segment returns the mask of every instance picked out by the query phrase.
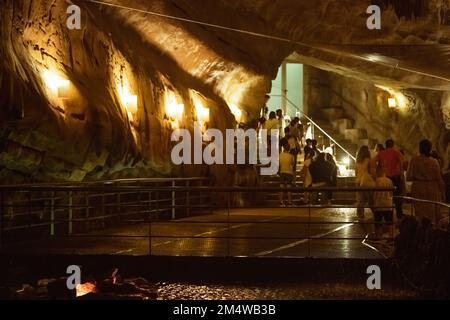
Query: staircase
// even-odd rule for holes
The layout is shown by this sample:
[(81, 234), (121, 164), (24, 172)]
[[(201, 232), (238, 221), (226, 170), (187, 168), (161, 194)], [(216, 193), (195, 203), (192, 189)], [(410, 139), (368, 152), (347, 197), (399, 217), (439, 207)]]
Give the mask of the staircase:
[[(339, 107), (322, 107), (312, 116), (312, 120), (348, 152), (355, 157), (359, 147), (366, 144), (372, 150), (378, 141), (369, 138), (366, 130), (362, 128), (356, 128), (353, 120), (345, 114), (343, 108)], [(355, 203), (355, 193), (343, 192), (334, 192), (333, 197), (332, 204), (347, 205)], [(314, 128), (314, 137), (318, 142), (318, 149), (322, 150), (335, 144), (319, 128)], [(303, 186), (303, 178), (300, 173), (302, 172), (304, 154), (299, 154), (295, 182), (296, 186)], [(268, 187), (275, 187), (280, 185), (280, 180), (278, 175), (266, 176), (262, 178), (262, 185)], [(333, 149), (338, 165), (343, 163), (344, 159), (348, 159), (349, 155), (339, 147), (335, 145)], [(344, 176), (338, 176), (338, 187), (350, 187), (354, 186), (354, 177)], [(266, 197), (266, 205), (279, 206), (279, 192), (268, 193)], [(292, 196), (292, 201), (294, 205), (304, 205), (304, 194), (295, 192)], [(353, 159), (350, 166), (354, 167)]]
[[(316, 112), (312, 117), (313, 121), (330, 135), (335, 140), (352, 155), (355, 157), (359, 147), (366, 144), (372, 150), (377, 142), (377, 141), (369, 138), (366, 130), (362, 128), (356, 128), (354, 122), (350, 117), (345, 115), (343, 108), (339, 107), (323, 107)], [(315, 130), (315, 138), (319, 144), (319, 149), (327, 147), (332, 143), (317, 127)], [(347, 157), (348, 156), (341, 148), (337, 147), (335, 149), (335, 156), (338, 162)]]

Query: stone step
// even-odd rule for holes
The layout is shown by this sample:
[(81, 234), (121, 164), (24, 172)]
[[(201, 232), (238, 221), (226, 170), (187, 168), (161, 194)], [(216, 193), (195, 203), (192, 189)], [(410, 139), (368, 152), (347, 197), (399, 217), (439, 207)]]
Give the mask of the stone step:
[(367, 132), (365, 129), (361, 129), (355, 128), (357, 129), (346, 129), (344, 134), (346, 139), (347, 139), (353, 142), (357, 142), (360, 139), (366, 139), (367, 137)]
[(354, 128), (354, 121), (350, 119), (346, 118), (341, 118), (334, 122), (333, 123), (334, 128), (335, 130), (343, 135), (345, 134), (345, 130)]
[(343, 109), (340, 107), (326, 107), (320, 109), (317, 116), (321, 119), (328, 120), (331, 122), (343, 118), (345, 113)]

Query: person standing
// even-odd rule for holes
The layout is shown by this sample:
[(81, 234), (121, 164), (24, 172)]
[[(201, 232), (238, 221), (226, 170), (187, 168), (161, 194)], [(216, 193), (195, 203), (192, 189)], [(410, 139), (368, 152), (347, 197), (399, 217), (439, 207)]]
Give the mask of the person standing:
[(394, 197), (397, 197), (394, 199), (395, 205), (397, 218), (400, 219), (403, 217), (403, 213), (402, 200), (400, 197), (402, 194), (403, 187), (402, 186), (402, 177), (404, 170), (403, 166), (404, 158), (401, 152), (394, 147), (394, 142), (392, 139), (388, 139), (385, 145), (386, 149), (379, 152), (375, 159), (377, 166), (381, 165), (384, 167), (386, 175), (392, 181), (394, 186), (395, 186)]
[[(290, 152), (289, 143), (285, 142), (283, 146), (283, 151), (280, 155), (279, 161), (280, 167), (279, 165), (280, 183), (280, 187), (283, 188), (291, 187), (293, 185), (294, 175), (294, 156)], [(285, 207), (284, 198), (284, 191), (281, 191), (279, 195), (280, 199), (280, 205)], [(292, 204), (292, 197), (291, 192), (287, 192), (288, 205), (291, 206)]]
[[(375, 184), (370, 173), (371, 155), (368, 146), (363, 145), (365, 146), (361, 146), (357, 153), (356, 159), (355, 172), (356, 177), (355, 182), (356, 187), (374, 187)], [(357, 215), (359, 219), (364, 219), (364, 212), (366, 207), (370, 207), (372, 200), (371, 193), (366, 191), (358, 191), (356, 194), (356, 199)]]
[[(393, 191), (375, 191), (373, 195), (373, 207), (372, 209), (374, 214), (375, 234), (377, 240), (382, 236), (383, 222), (383, 218), (388, 226), (392, 226), (393, 220)], [(376, 167), (376, 188), (383, 189), (393, 189), (394, 185), (390, 179), (386, 177), (384, 168), (381, 166)]]
[(267, 119), (267, 117), (269, 109), (267, 105), (270, 99), (270, 96), (266, 94), (264, 98), (264, 103), (262, 107), (261, 108), (260, 115), (261, 119), (263, 117)]
[(312, 150), (312, 139), (306, 139), (306, 144), (304, 148), (304, 160), (306, 161), (307, 158), (310, 154)]
[[(271, 130), (278, 130), (278, 121), (276, 117), (276, 113), (273, 111), (269, 113), (269, 120), (267, 120), (265, 124), (265, 128), (267, 131), (267, 148), (268, 150), (267, 155), (270, 156), (271, 154), (271, 148), (272, 144), (271, 139)], [(279, 143), (279, 141), (275, 142), (278, 143)]]
[[(440, 202), (445, 198), (445, 184), (442, 177), (440, 167), (438, 161), (431, 156), (432, 144), (429, 140), (425, 139), (420, 142), (419, 147), (420, 156), (416, 156), (411, 159), (407, 173), (407, 180), (412, 181), (411, 194), (413, 198), (421, 199)], [(416, 202), (414, 205), (416, 217), (426, 218), (432, 221), (437, 222), (435, 218), (440, 218), (435, 215), (436, 207), (432, 204), (422, 203)]]
[(279, 136), (281, 139), (284, 135), (284, 130), (286, 126), (285, 125), (284, 117), (282, 109), (277, 109), (276, 112), (277, 117), (278, 121), (279, 132)]

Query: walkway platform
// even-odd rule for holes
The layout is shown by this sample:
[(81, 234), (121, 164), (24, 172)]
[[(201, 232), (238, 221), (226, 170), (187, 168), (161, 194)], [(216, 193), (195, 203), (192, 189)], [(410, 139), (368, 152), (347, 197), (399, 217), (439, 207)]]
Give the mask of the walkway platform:
[(363, 259), (381, 259), (382, 255), (362, 242), (365, 236), (373, 230), (373, 221), (371, 215), (364, 221), (358, 222), (355, 217), (355, 208), (314, 208), (310, 211), (306, 208), (253, 208), (251, 209), (235, 209), (229, 212), (219, 212), (209, 215), (196, 216), (188, 218), (148, 223), (127, 221), (119, 227), (88, 233), (36, 241), (28, 241), (3, 245), (0, 251), (4, 254), (67, 254), (96, 255), (100, 254), (141, 256), (145, 255), (166, 256), (231, 257), (340, 258)]

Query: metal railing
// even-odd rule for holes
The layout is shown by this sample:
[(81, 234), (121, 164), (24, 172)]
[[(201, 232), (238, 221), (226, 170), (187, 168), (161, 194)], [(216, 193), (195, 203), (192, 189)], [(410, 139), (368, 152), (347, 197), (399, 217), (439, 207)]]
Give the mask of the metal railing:
[(356, 157), (353, 155), (339, 143), (319, 125), (310, 117), (305, 113), (294, 103), (284, 94), (281, 95), (269, 95), (272, 97), (280, 97), (284, 99), (291, 105), (306, 119), (310, 122), (314, 129), (315, 128), (316, 128), (321, 132), (335, 145), (348, 155), (349, 159), (356, 161)]
[[(137, 254), (160, 255), (197, 255), (248, 256), (284, 255), (284, 249), (301, 248), (302, 253), (295, 256), (313, 257), (317, 242), (331, 241), (330, 248), (339, 241), (360, 243), (375, 226), (372, 221), (355, 221), (351, 219), (337, 219), (319, 215), (322, 209), (343, 209), (369, 207), (362, 205), (335, 205), (327, 201), (326, 196), (331, 192), (358, 192), (393, 191), (389, 189), (357, 188), (331, 188), (229, 187), (173, 186), (167, 186), (119, 185), (111, 183), (100, 185), (68, 185), (8, 186), (0, 187), (1, 233), (3, 248), (18, 240), (30, 240), (34, 237), (43, 238), (73, 248), (71, 252), (98, 245), (100, 239), (103, 246), (110, 243), (106, 253), (114, 253), (122, 241), (129, 241)], [(309, 202), (294, 206), (290, 215), (284, 216), (279, 205), (268, 205), (264, 200), (269, 193), (300, 192), (308, 195)], [(261, 210), (261, 217), (252, 218), (246, 214), (240, 216), (235, 210)], [(7, 202), (12, 194), (21, 194), (22, 202)], [(261, 249), (256, 252), (241, 250), (242, 241), (246, 243), (245, 248), (250, 248), (255, 245)], [(12, 217), (8, 214), (11, 207), (22, 214)], [(355, 226), (362, 229), (346, 232), (342, 231)], [(244, 205), (239, 202), (240, 198), (247, 198), (249, 202)], [(93, 197), (101, 197), (94, 201), (82, 201)], [(27, 250), (33, 250), (33, 243), (26, 245)], [(162, 212), (170, 213), (162, 218), (158, 214)], [(200, 196), (199, 201), (193, 201), (195, 196)], [(319, 245), (319, 251), (325, 247)], [(15, 248), (16, 252), (23, 250)]]
[(404, 202), (409, 202), (410, 206), (410, 214), (420, 219), (422, 218), (426, 218), (431, 221), (436, 228), (443, 228), (448, 229), (450, 221), (450, 204), (441, 202), (414, 198), (415, 197), (399, 196)]
[[(143, 212), (153, 214), (161, 219), (175, 219), (177, 215), (190, 216), (189, 203), (204, 202), (203, 194), (190, 194), (188, 190), (185, 194), (176, 193), (174, 188), (181, 185), (187, 187), (201, 185), (210, 179), (202, 177), (193, 177), (189, 178), (151, 178), (123, 179), (75, 183), (71, 184), (63, 183), (46, 183), (30, 185), (0, 185), (1, 237), (4, 238), (5, 233), (19, 232), (25, 230), (40, 230), (36, 234), (54, 236), (58, 234), (69, 234), (82, 230), (99, 229), (125, 219), (132, 219)], [(169, 187), (173, 189), (162, 193), (158, 193), (153, 197), (140, 191), (140, 188), (151, 188), (154, 187)], [(182, 212), (175, 207), (178, 202), (186, 205), (186, 211)], [(79, 227), (82, 222), (85, 227), (73, 229), (75, 224)]]

